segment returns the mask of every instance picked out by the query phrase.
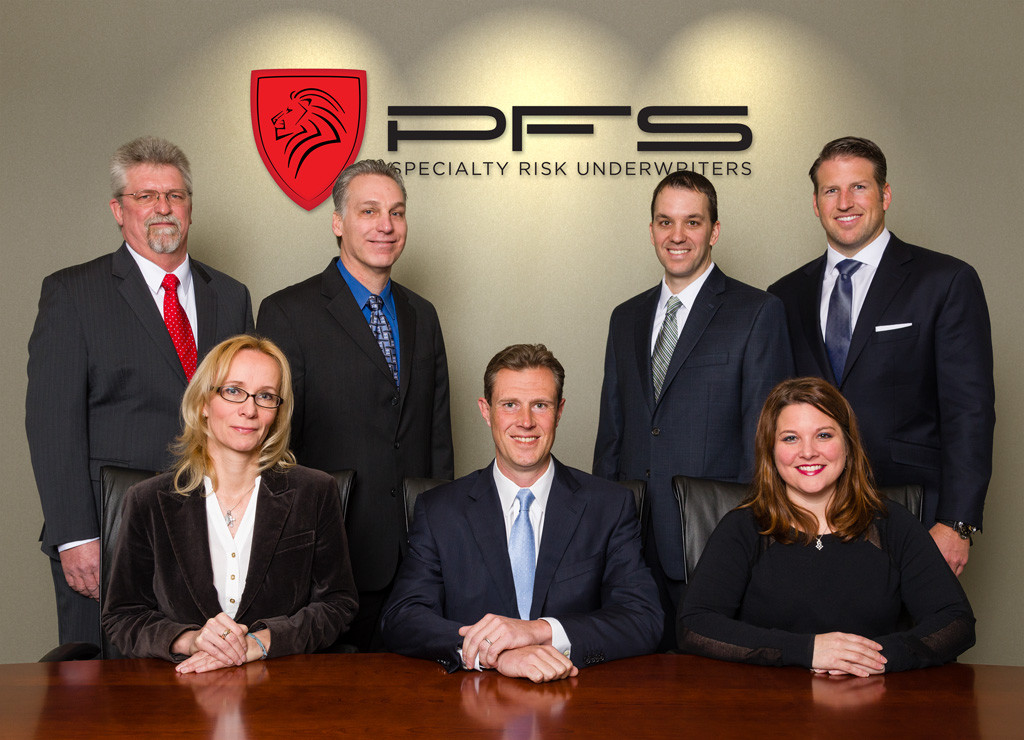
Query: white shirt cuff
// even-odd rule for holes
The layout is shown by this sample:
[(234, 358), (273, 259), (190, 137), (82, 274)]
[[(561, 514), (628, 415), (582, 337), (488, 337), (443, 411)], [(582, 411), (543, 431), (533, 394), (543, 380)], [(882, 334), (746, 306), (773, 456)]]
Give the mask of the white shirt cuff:
[(563, 627), (557, 619), (551, 618), (541, 617), (541, 619), (549, 623), (552, 630), (552, 646), (566, 657), (571, 659), (571, 644)]
[(91, 542), (97, 541), (100, 538), (97, 537), (93, 538), (70, 542), (59, 546), (57, 549), (59, 553)]

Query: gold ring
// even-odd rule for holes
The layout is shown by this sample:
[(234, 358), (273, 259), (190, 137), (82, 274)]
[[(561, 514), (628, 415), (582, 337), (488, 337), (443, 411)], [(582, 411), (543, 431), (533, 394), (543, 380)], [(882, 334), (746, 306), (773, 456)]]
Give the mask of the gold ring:
[(230, 629), (225, 629), (223, 633), (221, 633), (221, 638), (225, 638), (231, 633)]

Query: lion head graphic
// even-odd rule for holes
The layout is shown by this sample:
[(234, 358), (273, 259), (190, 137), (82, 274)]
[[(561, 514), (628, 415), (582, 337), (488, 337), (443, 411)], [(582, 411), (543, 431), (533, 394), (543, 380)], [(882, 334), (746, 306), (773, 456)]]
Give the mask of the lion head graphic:
[(342, 141), (338, 130), (347, 134), (347, 130), (341, 120), (344, 110), (336, 99), (324, 90), (316, 88), (306, 88), (291, 92), (290, 101), (285, 108), (272, 117), (276, 140), (285, 139), (284, 151), (288, 168), (292, 169), (293, 176), (297, 177), (302, 165), (312, 152), (324, 146)]

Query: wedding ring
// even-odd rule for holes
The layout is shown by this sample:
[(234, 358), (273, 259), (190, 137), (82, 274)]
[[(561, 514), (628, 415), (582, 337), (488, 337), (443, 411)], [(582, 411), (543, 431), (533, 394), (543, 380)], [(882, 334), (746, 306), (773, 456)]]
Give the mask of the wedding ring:
[(493, 644), (491, 640), (490, 639), (485, 637), (484, 640), (489, 646)]
[(225, 629), (221, 634), (221, 638), (225, 638), (231, 633), (230, 629)]

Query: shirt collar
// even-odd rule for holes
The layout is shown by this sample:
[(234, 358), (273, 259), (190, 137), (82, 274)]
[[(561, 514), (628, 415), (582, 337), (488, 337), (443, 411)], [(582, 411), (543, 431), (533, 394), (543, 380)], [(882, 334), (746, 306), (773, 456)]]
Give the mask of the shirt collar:
[(688, 310), (693, 306), (696, 298), (701, 289), (715, 267), (715, 263), (713, 261), (702, 274), (677, 294), (673, 294), (669, 288), (664, 277), (661, 286), (661, 292), (659, 300), (659, 308), (664, 309), (669, 299), (672, 295), (676, 295), (684, 307)]
[[(884, 228), (878, 237), (859, 251), (853, 258), (873, 268), (877, 268), (883, 255), (891, 235), (888, 229)], [(829, 244), (826, 251), (826, 274), (832, 273), (838, 263), (848, 258), (836, 250)]]
[[(129, 244), (128, 251), (135, 261), (139, 268), (145, 283), (153, 295), (156, 295), (162, 286), (162, 281), (167, 273), (160, 267), (135, 251)], [(186, 254), (185, 259), (173, 272), (178, 278), (181, 289), (187, 293), (191, 286), (190, 257)]]
[[(367, 299), (373, 294), (347, 270), (340, 257), (336, 264), (341, 274), (360, 308), (366, 305)], [(391, 287), (390, 277), (380, 294), (386, 308), (391, 308), (393, 314), (393, 308), (394, 304)]]
[[(495, 461), (492, 465), (493, 477), (498, 493), (503, 514), (509, 512), (515, 504), (518, 492), (521, 487), (512, 481), (503, 474)], [(533, 505), (539, 507), (540, 512), (546, 510), (546, 504), (549, 496), (554, 474), (554, 458), (549, 458), (548, 466), (544, 473), (533, 484), (527, 487), (534, 493), (535, 501)]]

